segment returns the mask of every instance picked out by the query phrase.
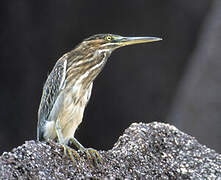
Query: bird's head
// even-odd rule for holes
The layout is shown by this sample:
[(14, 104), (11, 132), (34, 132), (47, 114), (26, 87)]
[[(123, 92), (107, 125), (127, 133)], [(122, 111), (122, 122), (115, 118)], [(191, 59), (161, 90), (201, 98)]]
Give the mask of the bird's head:
[(116, 49), (120, 47), (141, 43), (145, 43), (162, 40), (161, 38), (155, 37), (124, 37), (119, 35), (109, 34), (96, 34), (98, 35), (94, 35), (84, 40), (85, 41), (81, 42), (89, 48), (91, 48), (95, 50), (107, 51), (111, 52)]

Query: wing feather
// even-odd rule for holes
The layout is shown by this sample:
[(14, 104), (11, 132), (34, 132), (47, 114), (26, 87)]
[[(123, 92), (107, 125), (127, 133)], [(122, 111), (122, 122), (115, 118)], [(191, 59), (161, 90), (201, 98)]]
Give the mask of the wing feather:
[(42, 128), (46, 122), (46, 121), (50, 121), (49, 116), (58, 97), (60, 93), (65, 86), (65, 82), (67, 63), (67, 54), (65, 54), (59, 59), (51, 72), (48, 77), (44, 85), (43, 90), (42, 96), (39, 108), (38, 115), (38, 137), (40, 136), (41, 132), (43, 128)]

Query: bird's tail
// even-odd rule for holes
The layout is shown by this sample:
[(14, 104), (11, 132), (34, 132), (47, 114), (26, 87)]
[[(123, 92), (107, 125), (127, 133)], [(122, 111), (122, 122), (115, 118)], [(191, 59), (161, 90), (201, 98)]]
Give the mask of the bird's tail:
[[(42, 124), (38, 122), (37, 129), (37, 139), (38, 141), (42, 141), (45, 140), (43, 135), (44, 133), (44, 129)], [(44, 121), (43, 120), (43, 122), (44, 122)]]

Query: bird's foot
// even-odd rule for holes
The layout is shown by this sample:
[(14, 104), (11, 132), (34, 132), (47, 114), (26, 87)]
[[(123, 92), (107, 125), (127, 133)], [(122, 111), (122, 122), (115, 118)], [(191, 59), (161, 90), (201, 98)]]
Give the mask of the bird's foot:
[(74, 145), (81, 151), (87, 155), (87, 159), (95, 163), (96, 166), (98, 166), (98, 163), (102, 163), (101, 157), (99, 153), (97, 152), (98, 151), (92, 148), (86, 148), (81, 145), (76, 138), (72, 137), (74, 138), (70, 138), (69, 141)]
[[(65, 157), (68, 153), (68, 156), (72, 159), (70, 160), (75, 161), (75, 159), (79, 160), (80, 158), (80, 157), (76, 150), (75, 150), (64, 144), (62, 144), (62, 145), (64, 152)], [(75, 158), (73, 156), (74, 154)]]
[(102, 163), (102, 161), (100, 155), (97, 150), (96, 150), (92, 148), (84, 148), (82, 151), (86, 154), (88, 159), (93, 162), (94, 162), (97, 167), (98, 165), (98, 163)]

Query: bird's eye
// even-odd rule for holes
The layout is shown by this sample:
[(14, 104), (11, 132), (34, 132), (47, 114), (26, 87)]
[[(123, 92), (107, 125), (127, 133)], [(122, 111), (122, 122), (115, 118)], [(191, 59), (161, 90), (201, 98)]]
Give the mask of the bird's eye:
[(107, 36), (104, 38), (108, 41), (111, 41), (112, 39), (112, 37), (111, 36)]

